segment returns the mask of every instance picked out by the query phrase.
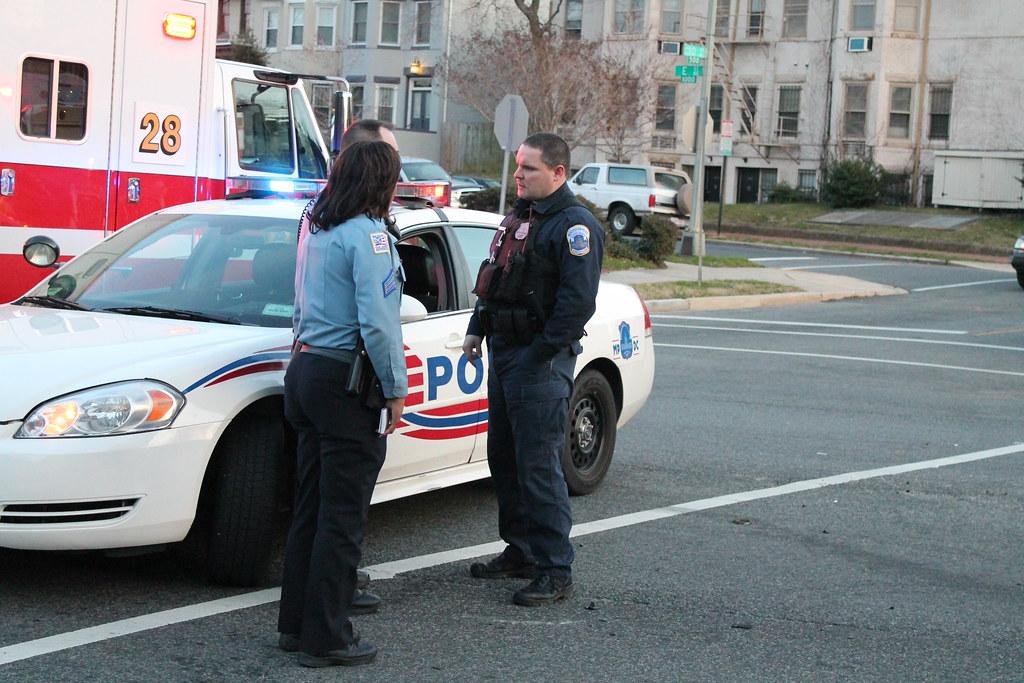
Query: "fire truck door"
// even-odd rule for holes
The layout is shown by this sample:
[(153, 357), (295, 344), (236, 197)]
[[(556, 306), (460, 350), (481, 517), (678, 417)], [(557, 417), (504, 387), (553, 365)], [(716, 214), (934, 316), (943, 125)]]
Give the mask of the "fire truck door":
[[(110, 188), (114, 212), (114, 227), (118, 228), (159, 208), (195, 200), (200, 136), (203, 125), (201, 104), (210, 94), (214, 44), (206, 22), (215, 20), (215, 12), (200, 0), (153, 0), (127, 3), (126, 29), (119, 67), (122, 75), (120, 104), (114, 110), (120, 112), (119, 129), (112, 142), (112, 159), (116, 160)], [(169, 36), (182, 26), (165, 23), (176, 15), (184, 17), (184, 36)], [(188, 17), (195, 19), (195, 35), (188, 37)]]

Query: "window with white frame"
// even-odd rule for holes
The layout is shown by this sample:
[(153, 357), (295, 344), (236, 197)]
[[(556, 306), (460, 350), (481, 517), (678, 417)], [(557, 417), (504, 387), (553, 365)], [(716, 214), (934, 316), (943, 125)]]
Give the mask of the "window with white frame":
[(565, 9), (565, 25), (564, 30), (566, 38), (575, 39), (580, 39), (582, 34), (583, 0), (566, 0)]
[(777, 169), (771, 168), (765, 168), (760, 171), (759, 177), (760, 185), (760, 194), (759, 201), (766, 202), (771, 199), (771, 195), (777, 184)]
[(278, 40), (280, 16), (280, 12), (278, 8), (267, 8), (264, 13), (264, 47), (271, 50), (278, 48)]
[(874, 28), (875, 22), (875, 10), (876, 0), (851, 0), (850, 27), (853, 30), (870, 30)]
[(401, 3), (393, 0), (385, 0), (381, 5), (381, 19), (379, 44), (384, 45), (392, 45), (397, 46), (399, 43), (399, 33), (401, 14)]
[(353, 121), (362, 119), (364, 112), (364, 94), (365, 90), (363, 85), (353, 85), (351, 88), (351, 116)]
[(928, 138), (934, 140), (949, 140), (952, 97), (952, 86), (948, 84), (933, 84), (930, 88), (929, 127)]
[(807, 36), (808, 0), (784, 0), (783, 11), (783, 37), (790, 38), (802, 38)]
[(732, 0), (719, 0), (716, 7), (715, 28), (714, 35), (717, 37), (728, 37), (730, 20), (731, 6)]
[(431, 8), (432, 0), (418, 0), (415, 6), (416, 12), (415, 35), (414, 44), (417, 46), (429, 46), (430, 42), (431, 24)]
[(304, 32), (305, 10), (304, 6), (293, 4), (290, 8), (290, 30), (289, 45), (299, 47), (303, 46)]
[(712, 84), (710, 91), (708, 110), (708, 115), (713, 119), (713, 132), (720, 133), (724, 104), (724, 90), (722, 85)]
[(334, 44), (334, 39), (337, 9), (336, 5), (318, 5), (317, 10), (317, 47), (332, 47)]
[(749, 6), (747, 28), (747, 33), (748, 37), (756, 37), (762, 35), (765, 10), (765, 0), (749, 0)]
[(662, 0), (661, 9), (661, 33), (666, 34), (678, 34), (682, 32), (682, 22), (683, 0)]
[(843, 138), (848, 139), (864, 140), (866, 133), (867, 107), (867, 95), (868, 87), (866, 83), (846, 83), (844, 105)]
[(406, 127), (411, 130), (426, 131), (431, 131), (430, 104), (432, 88), (431, 78), (412, 78), (410, 82)]
[(919, 20), (920, 0), (895, 0), (894, 30), (904, 32), (917, 32)]
[(617, 34), (634, 34), (641, 33), (644, 26), (645, 0), (615, 0), (613, 32)]
[(377, 110), (376, 119), (394, 124), (395, 105), (397, 88), (393, 85), (378, 85), (376, 94), (377, 96), (376, 106)]
[(658, 85), (657, 98), (655, 117), (655, 129), (659, 131), (675, 131), (676, 97), (676, 85)]
[(331, 108), (334, 88), (330, 83), (314, 83), (312, 86), (312, 102), (313, 110), (317, 125), (322, 130), (327, 130), (330, 125)]
[(801, 86), (780, 86), (779, 91), (778, 116), (776, 129), (778, 137), (796, 138), (798, 136), (800, 108)]
[(367, 40), (367, 21), (368, 3), (365, 1), (352, 2), (352, 17), (351, 44), (364, 45)]
[(890, 105), (888, 129), (888, 138), (907, 139), (910, 135), (911, 108), (913, 89), (910, 85), (892, 85), (890, 95)]

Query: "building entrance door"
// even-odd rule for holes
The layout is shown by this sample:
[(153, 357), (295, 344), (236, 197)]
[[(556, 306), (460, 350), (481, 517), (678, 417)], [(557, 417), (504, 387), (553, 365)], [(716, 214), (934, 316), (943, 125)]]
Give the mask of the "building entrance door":
[(738, 182), (737, 191), (737, 203), (757, 203), (759, 196), (760, 169), (752, 168), (737, 168), (737, 175)]

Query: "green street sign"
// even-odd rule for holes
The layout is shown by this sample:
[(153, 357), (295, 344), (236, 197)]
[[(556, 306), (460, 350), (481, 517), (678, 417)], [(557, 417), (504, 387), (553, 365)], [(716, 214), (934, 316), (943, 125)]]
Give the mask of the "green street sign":
[(677, 77), (696, 77), (704, 75), (704, 67), (700, 65), (677, 65), (675, 68), (675, 73)]
[(683, 56), (688, 57), (693, 57), (704, 58), (706, 55), (706, 47), (701, 44), (684, 43), (683, 50)]

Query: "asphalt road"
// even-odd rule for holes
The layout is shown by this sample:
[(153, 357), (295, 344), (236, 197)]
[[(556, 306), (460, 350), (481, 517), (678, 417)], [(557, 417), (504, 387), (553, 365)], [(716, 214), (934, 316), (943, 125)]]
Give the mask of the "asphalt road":
[[(657, 382), (647, 407), (619, 433), (615, 460), (604, 485), (592, 495), (574, 499), (577, 596), (558, 606), (530, 609), (509, 604), (516, 582), (471, 580), (457, 550), (495, 541), (495, 508), (487, 481), (373, 507), (365, 565), (449, 553), (375, 585), (387, 602), (380, 613), (356, 621), (366, 637), (382, 647), (376, 664), (340, 672), (307, 671), (275, 648), (276, 604), (268, 594), (211, 587), (196, 578), (188, 558), (175, 554), (126, 559), (0, 551), (0, 663), (0, 680), (306, 681), (338, 676), (360, 681), (590, 681), (937, 680), (1018, 681), (1024, 679), (1024, 553), (1021, 549), (1024, 463), (1019, 411), (1024, 365), (1023, 293), (1009, 275), (946, 266), (891, 263), (846, 269), (845, 274), (904, 287), (909, 295), (793, 307), (654, 317)], [(95, 642), (73, 648), (77, 630), (96, 627)], [(198, 604), (214, 600), (223, 613), (197, 618)], [(827, 257), (816, 266), (872, 262), (864, 258)], [(999, 279), (1010, 281), (942, 289), (914, 289)], [(147, 615), (146, 630), (124, 620)]]

